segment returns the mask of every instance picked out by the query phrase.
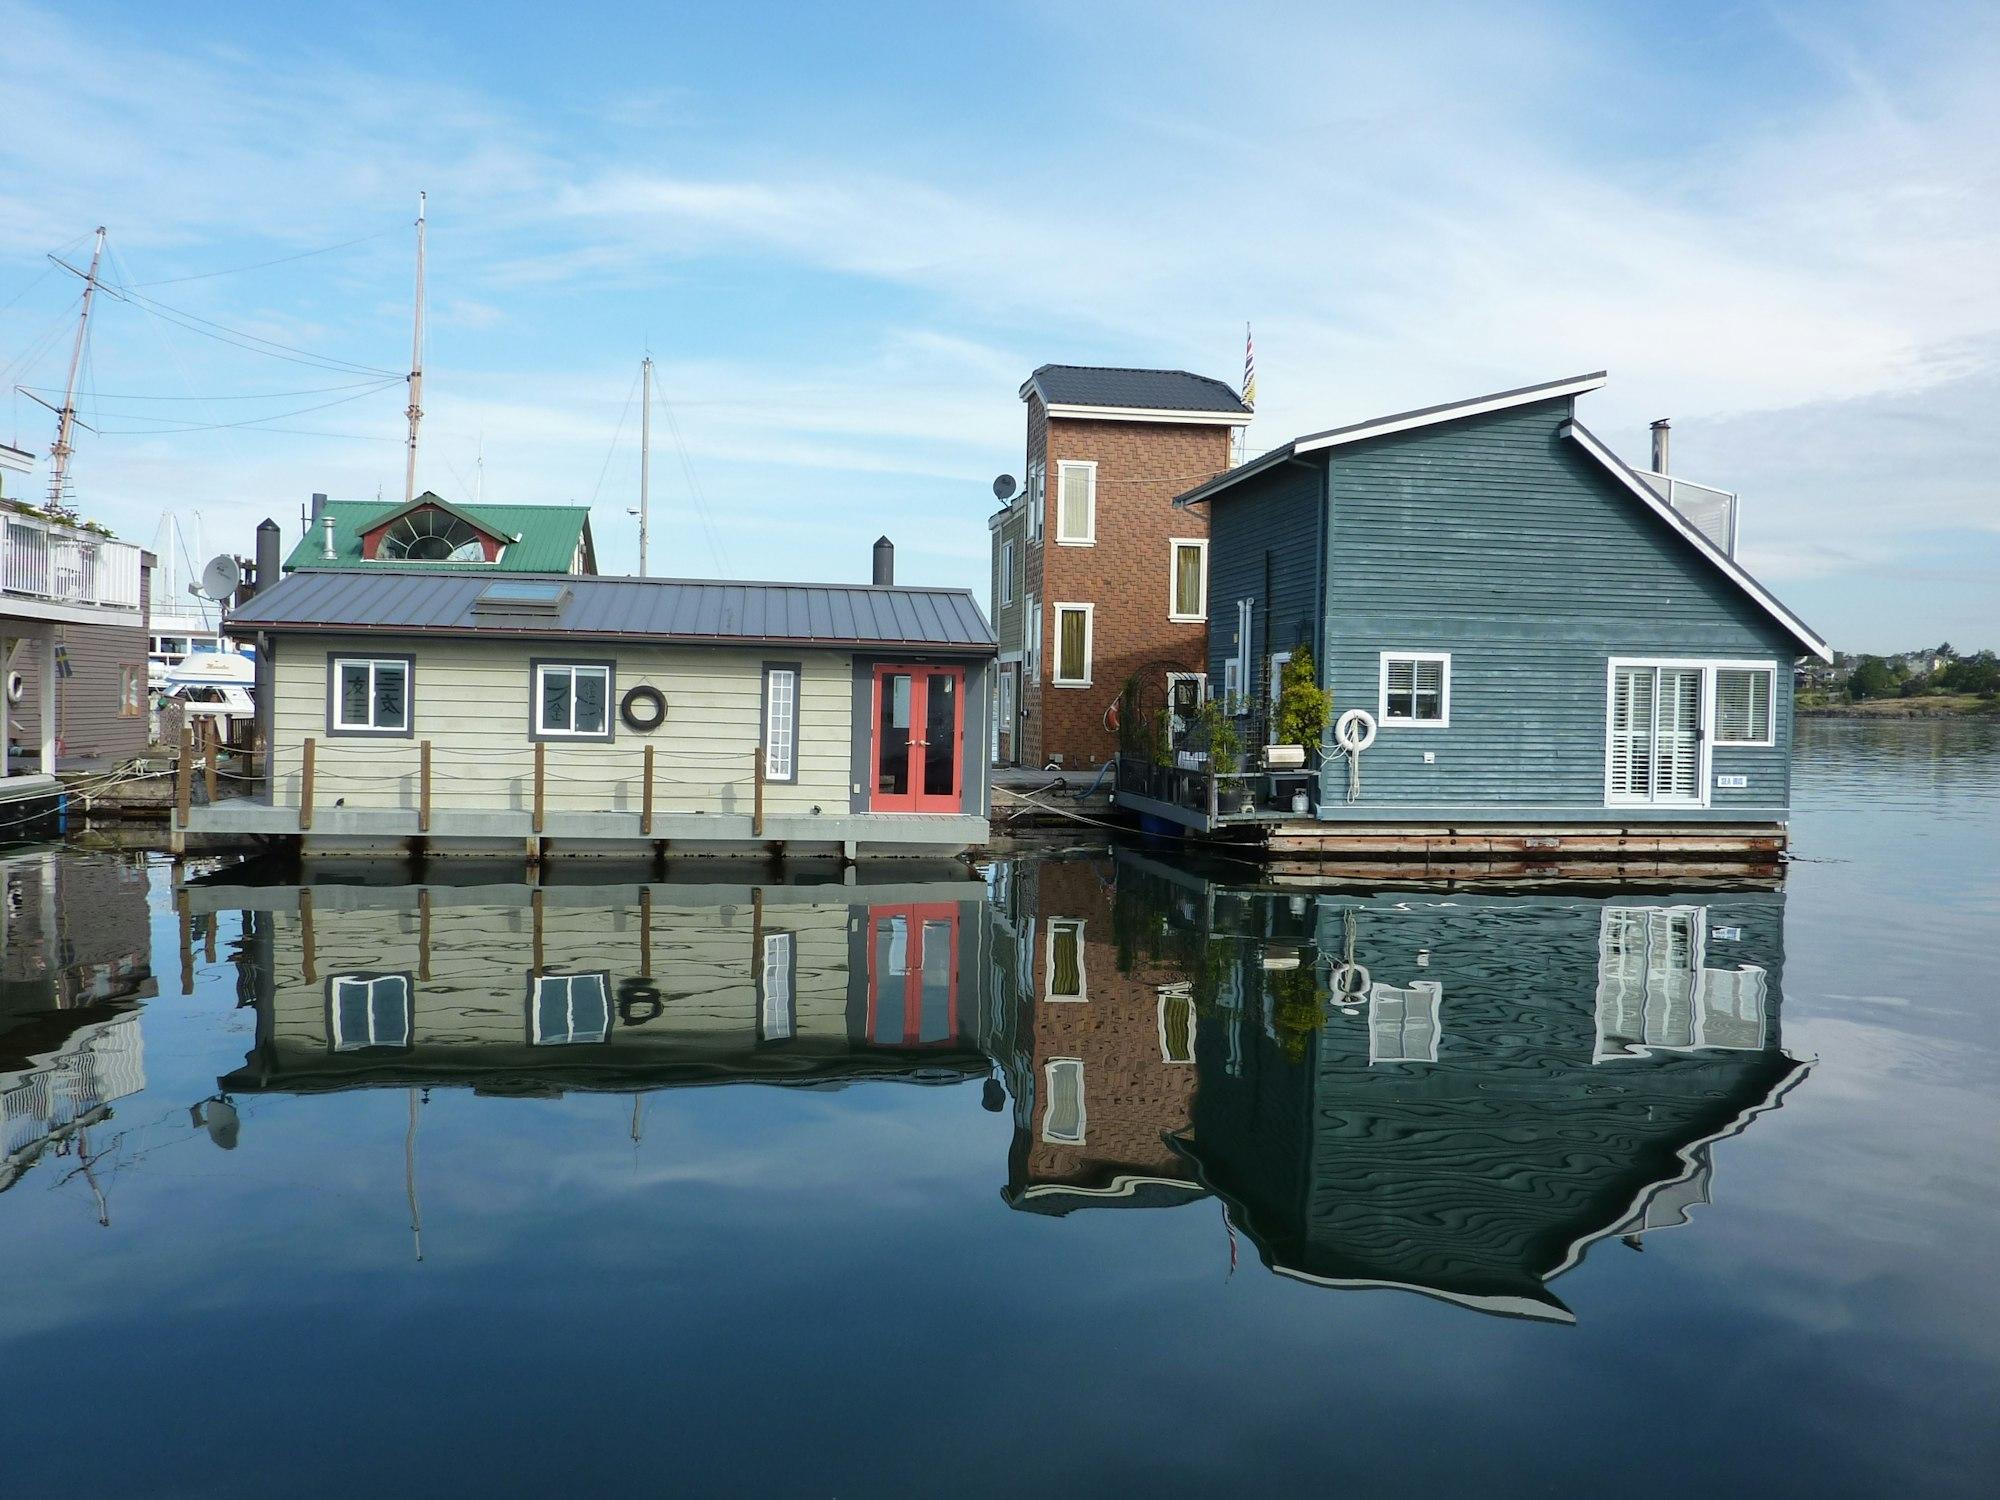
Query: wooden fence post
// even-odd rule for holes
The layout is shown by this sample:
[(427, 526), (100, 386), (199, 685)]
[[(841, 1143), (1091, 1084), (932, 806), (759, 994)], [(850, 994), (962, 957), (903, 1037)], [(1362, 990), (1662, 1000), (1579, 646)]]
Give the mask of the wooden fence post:
[(420, 791), (418, 813), (418, 829), (420, 833), (428, 833), (430, 824), (432, 775), (431, 766), (431, 742), (427, 739), (420, 742)]
[(184, 831), (188, 826), (191, 798), (193, 750), (191, 729), (184, 718), (180, 733), (176, 765), (175, 800), (178, 827)]
[(754, 752), (753, 837), (762, 838), (764, 825), (765, 758), (763, 749), (760, 745)]
[(643, 780), (641, 818), (641, 833), (650, 837), (653, 826), (654, 794), (654, 745), (647, 743), (643, 752)]
[(217, 782), (217, 746), (212, 737), (205, 746), (203, 754), (204, 782), (207, 802), (212, 806), (217, 800), (218, 791)]
[(535, 745), (532, 826), (532, 832), (538, 836), (543, 833), (545, 809), (545, 742), (537, 741)]
[(314, 737), (306, 737), (303, 742), (302, 755), (302, 774), (299, 825), (302, 832), (310, 830), (312, 825), (314, 789), (315, 755), (316, 745)]

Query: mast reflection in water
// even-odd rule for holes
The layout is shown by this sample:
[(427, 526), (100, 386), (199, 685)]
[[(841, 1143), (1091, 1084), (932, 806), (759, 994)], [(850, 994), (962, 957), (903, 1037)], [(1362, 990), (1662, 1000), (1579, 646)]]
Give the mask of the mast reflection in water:
[(1272, 1271), (1331, 1288), (1403, 1288), (1493, 1313), (1567, 1322), (1572, 1315), (1548, 1285), (1607, 1236), (1635, 1245), (1711, 1199), (1717, 1145), (1777, 1104), (1807, 1071), (1780, 1046), (1783, 894), (1763, 891), (1652, 896), (1291, 894), (1229, 889), (1131, 854), (998, 861), (981, 884), (947, 868), (881, 884), (259, 885), (229, 876), (187, 891), (189, 927), (241, 911), (240, 992), (256, 1009), (256, 1044), (211, 1107), (249, 1095), (398, 1087), (411, 1091), (405, 1178), (421, 1254), (419, 1127), (423, 1100), (438, 1087), (517, 1096), (630, 1091), (636, 1140), (649, 1090), (738, 1083), (836, 1088), (852, 1081), (977, 1082), (1014, 1123), (1002, 1197), (1013, 1210), (1048, 1215), (1221, 1200), (1232, 1262), (1244, 1237)]

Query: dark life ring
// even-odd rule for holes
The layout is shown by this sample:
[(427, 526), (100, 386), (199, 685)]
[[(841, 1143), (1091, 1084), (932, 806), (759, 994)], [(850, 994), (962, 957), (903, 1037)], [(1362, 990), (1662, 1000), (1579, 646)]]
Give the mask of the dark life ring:
[(629, 689), (621, 698), (620, 715), (627, 727), (636, 732), (649, 732), (656, 729), (663, 723), (667, 713), (667, 704), (663, 694), (656, 688), (649, 685), (640, 685)]

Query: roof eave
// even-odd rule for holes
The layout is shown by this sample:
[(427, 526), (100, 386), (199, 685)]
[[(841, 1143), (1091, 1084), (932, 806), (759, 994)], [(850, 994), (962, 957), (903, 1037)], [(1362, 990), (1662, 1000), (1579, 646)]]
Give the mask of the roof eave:
[(1812, 656), (1830, 664), (1834, 655), (1829, 645), (1690, 521), (1660, 498), (1631, 468), (1590, 431), (1572, 418), (1559, 427), (1559, 437), (1572, 441), (1652, 512), (1659, 516), (1778, 623)]
[(1295, 439), (1293, 446), (1297, 452), (1316, 451), (1547, 400), (1571, 397), (1601, 388), (1609, 377), (1603, 370), (1451, 403), (1391, 415)]
[(232, 624), (267, 633), (419, 635), (446, 638), (475, 639), (492, 637), (729, 647), (750, 646), (866, 651), (889, 650), (926, 655), (989, 657), (999, 653), (997, 639), (983, 642), (943, 642), (903, 639), (863, 639), (847, 637), (752, 635), (693, 635), (624, 631), (569, 631), (538, 620), (518, 627), (484, 623), (475, 627), (404, 624), (367, 624), (349, 621), (268, 620), (240, 614), (232, 617)]
[(1247, 410), (1234, 412), (1216, 410), (1098, 406), (1073, 403), (1050, 404), (1044, 401), (1046, 415), (1052, 420), (1124, 421), (1137, 423), (1202, 425), (1239, 427), (1248, 425), (1254, 415)]

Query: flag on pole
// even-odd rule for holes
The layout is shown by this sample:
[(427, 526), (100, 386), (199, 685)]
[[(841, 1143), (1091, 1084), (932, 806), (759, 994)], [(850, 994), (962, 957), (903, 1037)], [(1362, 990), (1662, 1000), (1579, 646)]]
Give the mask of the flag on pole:
[(1256, 373), (1253, 341), (1250, 324), (1246, 322), (1246, 347), (1241, 397), (1245, 406), (1254, 409), (1256, 401)]

